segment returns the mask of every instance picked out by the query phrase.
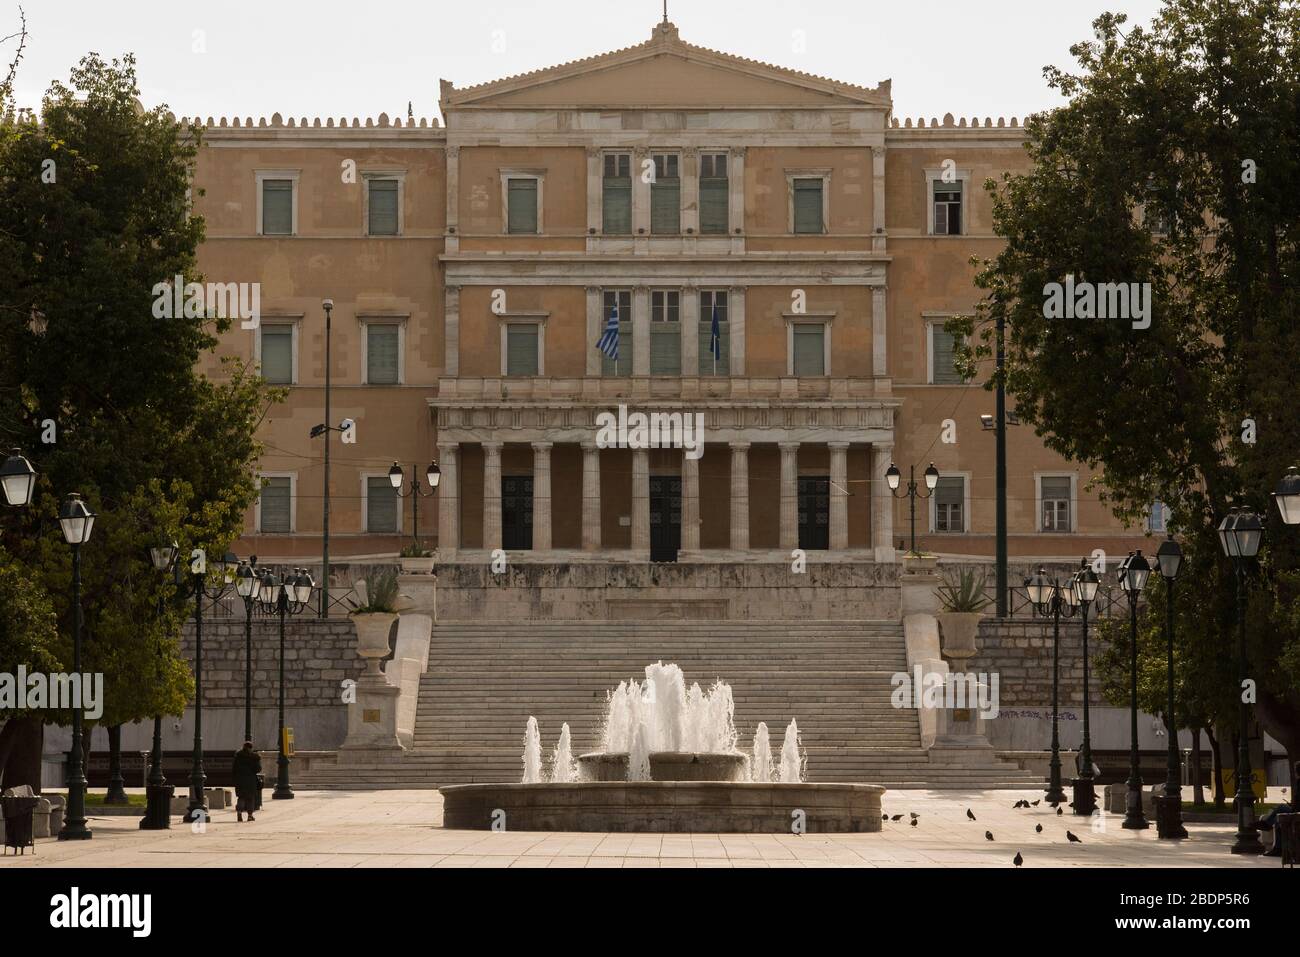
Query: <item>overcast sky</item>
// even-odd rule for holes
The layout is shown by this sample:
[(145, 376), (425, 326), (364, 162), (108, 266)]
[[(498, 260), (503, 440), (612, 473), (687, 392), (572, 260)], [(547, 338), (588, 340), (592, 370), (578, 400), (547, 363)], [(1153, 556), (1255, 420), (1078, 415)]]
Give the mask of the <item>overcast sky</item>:
[[(462, 87), (644, 42), (662, 15), (661, 0), (558, 0), (382, 3), (282, 0), (195, 2), (184, 0), (24, 0), (30, 37), (17, 82), (19, 105), (35, 106), (52, 78), (66, 80), (72, 65), (89, 50), (109, 57), (135, 52), (145, 105), (167, 104), (177, 115), (248, 116), (404, 116), (408, 100), (419, 117), (437, 116), (438, 80), (443, 77)], [(1043, 65), (1071, 66), (1069, 44), (1091, 37), (1090, 20), (1105, 9), (1127, 12), (1131, 22), (1148, 22), (1160, 6), (1159, 0), (947, 0), (919, 2), (852, 0), (669, 0), (669, 16), (687, 42), (868, 87), (892, 77), (895, 116), (1022, 116), (1060, 101), (1041, 79)], [(0, 0), (0, 37), (17, 29), (17, 2)], [(0, 50), (5, 62), (12, 56), (13, 41)]]

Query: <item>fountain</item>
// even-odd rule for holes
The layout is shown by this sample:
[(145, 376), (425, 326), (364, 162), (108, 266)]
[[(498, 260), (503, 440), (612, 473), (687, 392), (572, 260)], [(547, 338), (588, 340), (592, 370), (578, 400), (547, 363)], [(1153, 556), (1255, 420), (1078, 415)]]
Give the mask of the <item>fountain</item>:
[(543, 783), (540, 733), (535, 717), (529, 717), (525, 731), (522, 784), (454, 784), (439, 788), (444, 800), (444, 827), (474, 829), (496, 828), (503, 819), (507, 830), (788, 833), (796, 821), (808, 832), (880, 831), (880, 800), (885, 788), (868, 784), (804, 783), (806, 759), (802, 751), (796, 719), (787, 725), (778, 763), (774, 761), (767, 723), (757, 725), (750, 755), (739, 750), (731, 686), (718, 679), (707, 690), (693, 682), (688, 689), (681, 667), (660, 661), (645, 668), (644, 680), (624, 680), (608, 694), (600, 750), (583, 754), (573, 761), (569, 725), (564, 724), (552, 756), (550, 778)]

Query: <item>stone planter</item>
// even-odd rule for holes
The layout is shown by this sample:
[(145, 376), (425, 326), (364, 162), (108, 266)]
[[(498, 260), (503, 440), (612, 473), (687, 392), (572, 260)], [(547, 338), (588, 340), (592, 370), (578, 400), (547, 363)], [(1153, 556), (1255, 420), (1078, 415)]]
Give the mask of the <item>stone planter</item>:
[(433, 556), (428, 557), (403, 557), (398, 560), (402, 574), (432, 574), (437, 559)]
[(366, 660), (365, 676), (380, 676), (379, 662), (390, 652), (389, 637), (392, 625), (400, 617), (394, 613), (364, 613), (351, 616), (357, 630), (357, 653)]
[(977, 653), (977, 639), (979, 624), (984, 616), (982, 612), (941, 612), (936, 615), (941, 627), (943, 654), (958, 664), (958, 670), (965, 670), (965, 661)]

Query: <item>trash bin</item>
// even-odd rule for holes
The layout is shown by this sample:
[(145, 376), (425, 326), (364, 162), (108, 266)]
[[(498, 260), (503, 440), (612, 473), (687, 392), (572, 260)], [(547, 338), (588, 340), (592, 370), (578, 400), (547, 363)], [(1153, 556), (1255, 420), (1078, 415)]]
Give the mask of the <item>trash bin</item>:
[(258, 788), (257, 786), (257, 795), (255, 803), (255, 810), (262, 810), (262, 797), (265, 784), (265, 774), (260, 772), (257, 775)]
[(30, 793), (30, 787), (24, 786), (18, 789), (10, 789), (10, 791), (27, 791), (25, 795), (0, 797), (0, 812), (5, 820), (4, 839), (4, 854), (10, 848), (14, 848), (17, 853), (25, 853), (25, 848), (29, 846), (35, 848), (33, 834), (33, 814), (41, 798)]

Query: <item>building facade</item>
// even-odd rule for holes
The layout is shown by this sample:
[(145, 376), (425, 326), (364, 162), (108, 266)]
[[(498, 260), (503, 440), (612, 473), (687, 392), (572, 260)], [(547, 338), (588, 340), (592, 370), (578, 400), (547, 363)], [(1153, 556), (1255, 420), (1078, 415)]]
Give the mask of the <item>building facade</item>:
[[(417, 534), (446, 562), (485, 562), (497, 548), (522, 561), (785, 561), (799, 547), (814, 561), (891, 561), (910, 533), (909, 502), (892, 496), (883, 476), (891, 461), (918, 478), (932, 460), (942, 476), (931, 498), (917, 502), (917, 544), (940, 555), (991, 556), (994, 549), (994, 436), (979, 419), (993, 410), (992, 394), (956, 375), (945, 319), (975, 311), (972, 259), (997, 252), (984, 180), (1028, 166), (1017, 120), (895, 119), (889, 82), (860, 87), (696, 47), (665, 21), (639, 46), (469, 88), (441, 84), (442, 119), (208, 119), (196, 175), (196, 209), (208, 222), (199, 265), (209, 281), (261, 283), (261, 318), (255, 330), (234, 323), (219, 351), (257, 362), (268, 380), (290, 387), (265, 424), (264, 491), (238, 549), (274, 560), (319, 557), (323, 499), (322, 438), (309, 437), (324, 410), (326, 297), (334, 301), (330, 333), (331, 420), (354, 420), (352, 434), (331, 433), (331, 556), (338, 561), (389, 557)], [(1046, 450), (1028, 427), (1008, 429), (1010, 553), (1022, 560), (1137, 548), (1146, 529), (1122, 529), (1088, 489), (1089, 471)], [(413, 502), (409, 482), (436, 459), (442, 474), (437, 493)], [(394, 461), (405, 469), (407, 495), (397, 498), (387, 476)], [(618, 358), (596, 348), (614, 318)], [(636, 414), (658, 414), (652, 436), (638, 435)], [(702, 436), (666, 430), (700, 421)], [(633, 424), (610, 439), (609, 420)]]

